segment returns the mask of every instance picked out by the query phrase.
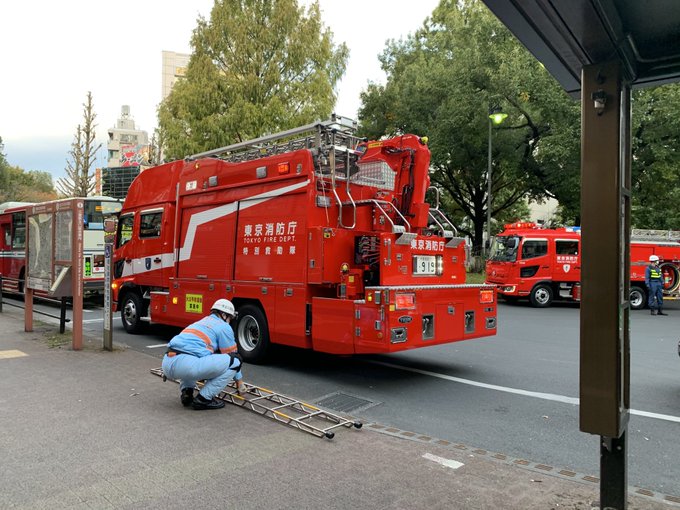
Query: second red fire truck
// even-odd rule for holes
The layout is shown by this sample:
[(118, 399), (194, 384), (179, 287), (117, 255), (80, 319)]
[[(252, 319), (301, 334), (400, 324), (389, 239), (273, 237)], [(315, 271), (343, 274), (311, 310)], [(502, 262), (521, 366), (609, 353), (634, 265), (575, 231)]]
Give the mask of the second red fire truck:
[(353, 125), (345, 119), (337, 118), (201, 154), (143, 171), (133, 182), (120, 215), (114, 254), (114, 299), (127, 332), (136, 332), (149, 321), (183, 327), (205, 314), (216, 299), (226, 297), (235, 303), (239, 316), (234, 328), (242, 355), (249, 361), (263, 360), (272, 342), (336, 354), (387, 353), (496, 334), (495, 286), (466, 284), (466, 245), (441, 211), (426, 202), (430, 154), (425, 139), (408, 134), (381, 141), (365, 141), (353, 135)]
[[(494, 238), (489, 259), (486, 264), (486, 283), (496, 285), (499, 295), (510, 301), (526, 297), (533, 307), (548, 307), (555, 299), (580, 301), (581, 257), (580, 242), (581, 238), (580, 227), (551, 229), (543, 228), (534, 223), (521, 222), (505, 225), (505, 230)], [(647, 292), (644, 279), (649, 256), (653, 254), (659, 256), (661, 263), (660, 267), (664, 277), (664, 297), (677, 298), (680, 294), (680, 232), (653, 230), (634, 230), (631, 236), (630, 251), (630, 303), (632, 309), (641, 309), (647, 305)]]

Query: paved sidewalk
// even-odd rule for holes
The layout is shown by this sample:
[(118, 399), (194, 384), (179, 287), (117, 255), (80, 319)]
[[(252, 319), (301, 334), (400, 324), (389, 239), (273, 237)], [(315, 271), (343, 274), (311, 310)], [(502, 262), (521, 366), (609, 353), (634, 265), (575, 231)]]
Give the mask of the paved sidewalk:
[[(51, 347), (44, 332), (56, 333), (57, 327), (36, 325), (36, 332), (24, 333), (21, 312), (6, 309), (0, 316), (0, 497), (0, 508), (92, 509), (273, 509), (590, 509), (597, 506), (598, 484), (525, 468), (480, 450), (465, 449), (435, 439), (401, 432), (370, 423), (360, 430), (339, 428), (333, 440), (321, 439), (234, 406), (215, 411), (197, 412), (180, 406), (178, 386), (148, 373), (159, 366), (159, 359), (132, 350), (100, 351), (100, 341), (85, 341), (85, 349), (74, 353), (69, 346)], [(629, 508), (646, 510), (679, 508), (656, 497), (631, 494)]]

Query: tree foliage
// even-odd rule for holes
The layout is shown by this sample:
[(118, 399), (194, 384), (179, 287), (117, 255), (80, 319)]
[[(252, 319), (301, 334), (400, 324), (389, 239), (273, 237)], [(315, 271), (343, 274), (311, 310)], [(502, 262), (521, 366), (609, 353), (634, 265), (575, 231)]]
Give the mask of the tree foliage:
[(649, 89), (633, 91), (632, 142), (633, 155), (632, 164), (632, 225), (637, 228), (664, 229), (680, 230), (680, 185), (680, 151), (677, 144), (677, 135), (680, 131), (680, 84), (671, 84)]
[(512, 220), (525, 211), (524, 200), (555, 196), (562, 202), (562, 185), (566, 190), (579, 179), (578, 105), (568, 97), (536, 60), (525, 50), (481, 2), (474, 0), (442, 0), (431, 16), (415, 34), (402, 41), (390, 41), (380, 58), (387, 77), (386, 85), (370, 84), (362, 96), (362, 107), (359, 114), (363, 133), (371, 138), (405, 131), (429, 136), (432, 155), (432, 181), (443, 190), (464, 232), (472, 236), (475, 246), (480, 247), (487, 213), (489, 109), (499, 105), (508, 116), (504, 123), (492, 129), (492, 217), (498, 221)]
[(88, 91), (86, 101), (83, 105), (83, 124), (78, 125), (75, 133), (65, 171), (67, 177), (59, 178), (57, 182), (57, 189), (60, 195), (67, 197), (86, 197), (94, 191), (95, 185), (95, 175), (91, 172), (96, 156), (101, 144), (96, 145), (96, 115), (93, 107), (92, 94)]
[(335, 102), (334, 88), (344, 72), (349, 51), (344, 44), (334, 45), (331, 32), (322, 25), (318, 2), (313, 2), (305, 13), (295, 0), (216, 0), (209, 20), (200, 17), (191, 42), (193, 51), (184, 79), (176, 83), (172, 91), (159, 108), (159, 124), (165, 136), (165, 157), (172, 159), (258, 137), (266, 133), (280, 131), (329, 117)]
[(39, 171), (25, 171), (21, 168), (17, 166), (13, 166), (9, 164), (3, 151), (4, 145), (0, 136), (0, 203), (12, 201), (40, 202), (57, 198), (53, 186), (51, 173)]

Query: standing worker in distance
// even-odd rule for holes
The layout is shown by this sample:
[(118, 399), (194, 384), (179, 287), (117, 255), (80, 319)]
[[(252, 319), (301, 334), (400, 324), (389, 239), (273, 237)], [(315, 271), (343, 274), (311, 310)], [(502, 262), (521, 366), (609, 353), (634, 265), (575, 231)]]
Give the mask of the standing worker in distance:
[(648, 304), (652, 315), (668, 315), (663, 312), (663, 275), (659, 265), (659, 257), (656, 255), (650, 255), (649, 260), (650, 263), (647, 267), (645, 273), (645, 281), (648, 291)]
[[(218, 409), (224, 407), (224, 402), (214, 399), (232, 379), (236, 381), (238, 394), (242, 395), (246, 392), (241, 373), (242, 360), (238, 352), (233, 329), (229, 323), (237, 317), (233, 303), (226, 299), (218, 299), (211, 308), (211, 314), (190, 325), (170, 341), (162, 363), (163, 374), (168, 377), (180, 380), (180, 401), (186, 407), (193, 406), (195, 410)], [(198, 380), (205, 380), (205, 385), (195, 397), (194, 392)]]

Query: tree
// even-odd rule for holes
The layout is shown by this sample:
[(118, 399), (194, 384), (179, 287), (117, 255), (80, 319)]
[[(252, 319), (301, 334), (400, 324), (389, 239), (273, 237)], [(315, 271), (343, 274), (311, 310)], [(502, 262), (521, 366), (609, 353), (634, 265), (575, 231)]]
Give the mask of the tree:
[(78, 124), (69, 154), (71, 160), (67, 160), (66, 176), (57, 180), (57, 190), (63, 197), (85, 197), (92, 193), (95, 187), (95, 176), (91, 171), (98, 151), (102, 144), (96, 145), (96, 115), (93, 108), (92, 94), (88, 90), (86, 101), (83, 105), (83, 125)]
[(9, 190), (8, 169), (9, 165), (6, 159), (4, 152), (4, 144), (0, 136), (0, 202), (6, 201), (6, 199), (2, 198)]
[(387, 77), (386, 86), (370, 84), (362, 96), (362, 105), (359, 115), (363, 134), (370, 137), (407, 132), (428, 135), (432, 154), (432, 182), (443, 190), (454, 216), (468, 219), (460, 222), (462, 231), (471, 236), (476, 247), (481, 247), (487, 212), (487, 178), (489, 123), (488, 114), (490, 107), (499, 106), (510, 115), (501, 126), (493, 129), (492, 216), (495, 220), (514, 219), (522, 210), (524, 200), (554, 196), (562, 200), (556, 191), (579, 178), (578, 104), (569, 98), (552, 78), (480, 1), (472, 0), (442, 0), (423, 27), (404, 41), (390, 41), (380, 58)]
[(165, 157), (174, 159), (302, 125), (330, 116), (336, 99), (334, 89), (346, 66), (349, 51), (344, 44), (334, 46), (330, 29), (323, 28), (318, 2), (311, 3), (306, 14), (295, 0), (216, 0), (209, 19), (199, 18), (191, 43), (193, 51), (184, 79), (176, 83), (172, 91), (159, 107), (159, 125), (165, 134)]
[(10, 165), (3, 153), (4, 145), (0, 136), (0, 203), (9, 201), (40, 202), (53, 199), (57, 196), (53, 187), (52, 176), (48, 172), (36, 171), (31, 171), (27, 172), (17, 166)]
[(680, 120), (677, 115), (680, 110), (680, 84), (669, 84), (651, 89), (633, 91), (632, 140), (633, 157), (632, 162), (632, 225), (637, 228), (680, 230), (680, 186), (680, 151), (677, 144), (677, 134), (680, 130)]
[(164, 131), (159, 128), (155, 128), (154, 132), (151, 139), (149, 146), (149, 150), (148, 163), (151, 165), (159, 165), (163, 163), (163, 148), (165, 145), (165, 140)]

